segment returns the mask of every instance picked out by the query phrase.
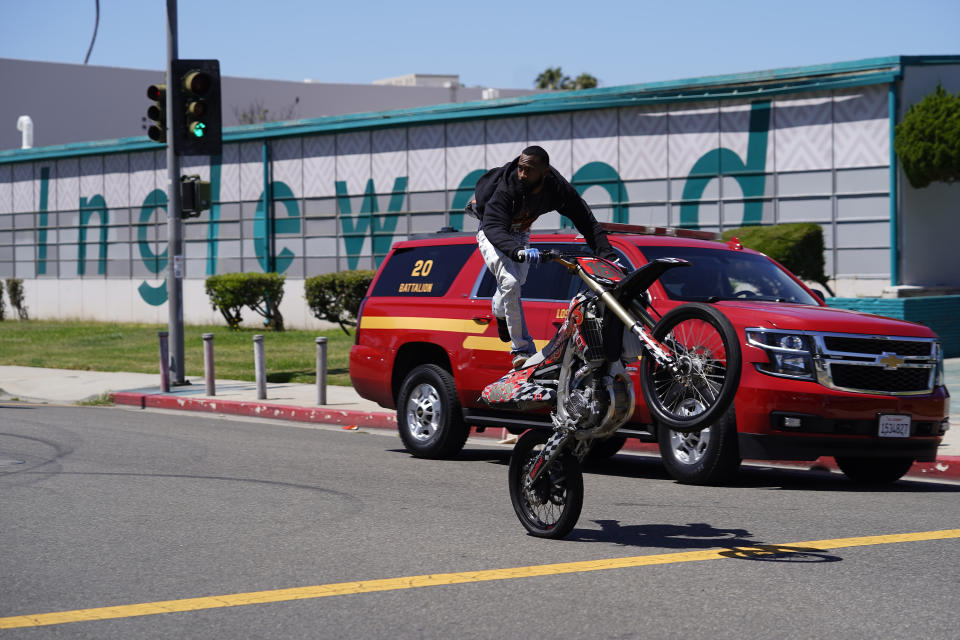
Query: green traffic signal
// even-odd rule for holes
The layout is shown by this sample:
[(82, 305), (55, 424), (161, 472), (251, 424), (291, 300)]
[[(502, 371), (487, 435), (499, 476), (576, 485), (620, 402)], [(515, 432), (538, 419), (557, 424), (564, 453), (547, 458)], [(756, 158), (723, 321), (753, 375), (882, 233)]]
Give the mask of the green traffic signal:
[(187, 101), (185, 107), (188, 131), (198, 142), (205, 137), (207, 125), (205, 121), (207, 106), (206, 99), (212, 85), (212, 76), (203, 70), (193, 69), (182, 77), (182, 87), (185, 92)]
[(197, 60), (177, 59), (173, 61), (171, 85), (173, 110), (171, 128), (175, 154), (180, 156), (195, 155), (219, 155), (222, 147), (222, 128), (219, 62), (215, 60)]

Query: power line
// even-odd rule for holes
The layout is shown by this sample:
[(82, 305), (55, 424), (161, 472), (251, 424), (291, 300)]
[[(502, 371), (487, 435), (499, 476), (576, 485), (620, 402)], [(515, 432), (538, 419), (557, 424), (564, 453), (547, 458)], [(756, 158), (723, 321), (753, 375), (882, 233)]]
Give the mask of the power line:
[(91, 42), (86, 55), (84, 62), (84, 64), (87, 64), (93, 48), (95, 42), (98, 29), (99, 22), (100, 12), (99, 0), (95, 0), (96, 12), (95, 26)]

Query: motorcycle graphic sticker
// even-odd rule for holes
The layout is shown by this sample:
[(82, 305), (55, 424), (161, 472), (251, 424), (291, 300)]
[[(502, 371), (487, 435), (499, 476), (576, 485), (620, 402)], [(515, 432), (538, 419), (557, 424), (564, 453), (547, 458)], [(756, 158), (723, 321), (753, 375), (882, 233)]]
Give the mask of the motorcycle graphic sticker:
[(556, 390), (530, 379), (536, 368), (531, 367), (509, 372), (500, 379), (484, 388), (481, 399), (488, 404), (505, 408), (514, 408), (522, 410), (551, 406), (556, 402)]

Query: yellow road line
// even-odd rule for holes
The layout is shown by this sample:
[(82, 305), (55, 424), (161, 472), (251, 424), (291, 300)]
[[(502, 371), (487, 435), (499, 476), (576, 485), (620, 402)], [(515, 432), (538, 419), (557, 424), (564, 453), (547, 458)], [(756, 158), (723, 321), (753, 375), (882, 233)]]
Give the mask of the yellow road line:
[(307, 599), (375, 592), (513, 579), (593, 571), (709, 560), (775, 553), (806, 552), (824, 552), (831, 549), (922, 541), (960, 538), (960, 529), (899, 534), (819, 540), (778, 545), (763, 545), (650, 555), (454, 573), (447, 573), (339, 583), (265, 591), (56, 612), (0, 618), (0, 629), (54, 625), (74, 622), (112, 619)]

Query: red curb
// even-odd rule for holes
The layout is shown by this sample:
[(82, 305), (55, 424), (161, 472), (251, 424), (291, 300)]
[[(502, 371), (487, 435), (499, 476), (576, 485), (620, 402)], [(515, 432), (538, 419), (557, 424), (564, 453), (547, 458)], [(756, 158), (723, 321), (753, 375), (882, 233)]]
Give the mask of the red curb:
[(115, 404), (138, 406), (142, 408), (155, 408), (207, 412), (325, 424), (354, 425), (368, 427), (396, 429), (396, 416), (391, 413), (334, 409), (319, 407), (310, 407), (292, 406), (261, 402), (226, 400), (211, 398), (193, 398), (173, 395), (153, 394), (144, 394), (132, 392), (115, 392), (113, 396)]
[[(383, 411), (363, 411), (282, 405), (272, 403), (185, 397), (176, 395), (150, 394), (131, 392), (115, 392), (111, 395), (116, 404), (136, 406), (142, 409), (149, 408), (196, 411), (324, 424), (348, 425), (395, 430), (397, 425), (395, 412)], [(960, 456), (939, 456), (935, 462), (916, 462), (905, 477), (941, 480), (960, 480)], [(838, 467), (832, 457), (822, 457), (812, 461), (792, 461), (754, 460), (746, 461), (755, 464), (809, 470), (815, 469), (837, 471)], [(628, 439), (623, 449), (659, 456), (659, 448), (657, 444)], [(473, 429), (471, 435), (501, 440), (507, 432), (499, 428), (487, 428), (482, 432)]]

